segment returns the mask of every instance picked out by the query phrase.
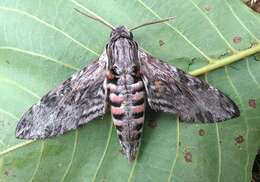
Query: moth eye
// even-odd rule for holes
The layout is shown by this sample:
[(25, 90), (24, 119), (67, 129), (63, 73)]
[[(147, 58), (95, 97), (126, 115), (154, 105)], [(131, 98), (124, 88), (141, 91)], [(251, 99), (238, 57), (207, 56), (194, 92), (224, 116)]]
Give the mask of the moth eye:
[(117, 66), (113, 66), (111, 69), (112, 74), (116, 76), (119, 76), (119, 71)]

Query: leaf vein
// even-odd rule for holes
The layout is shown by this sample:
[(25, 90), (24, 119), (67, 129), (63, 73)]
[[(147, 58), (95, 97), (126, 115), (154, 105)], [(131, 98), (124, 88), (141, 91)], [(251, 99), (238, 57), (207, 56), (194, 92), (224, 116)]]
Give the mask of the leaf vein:
[[(260, 42), (258, 38), (249, 30), (237, 15), (234, 11), (232, 7), (231, 6), (228, 1), (224, 1), (230, 10), (233, 15), (240, 24), (253, 38), (259, 43)], [(242, 3), (241, 1), (240, 3)]]
[[(181, 32), (176, 28), (171, 25), (172, 24), (166, 23), (165, 24), (167, 25), (173, 30), (177, 33), (189, 44), (196, 50), (205, 58), (206, 58), (209, 63), (213, 62), (212, 61), (212, 59), (206, 55), (203, 51), (194, 44)], [(148, 6), (141, 0), (137, 0), (140, 4), (153, 14), (155, 16), (160, 19), (162, 19), (157, 13)]]
[(253, 81), (254, 83), (255, 81), (255, 83), (259, 90), (260, 88), (260, 83), (257, 81), (250, 68), (248, 59), (246, 59), (247, 69), (250, 76)]
[[(248, 150), (249, 152), (248, 143), (249, 133), (248, 120), (246, 115), (243, 117), (245, 118), (244, 122), (245, 120), (246, 130), (246, 144), (245, 142), (246, 148), (246, 153), (247, 155), (245, 167), (245, 181), (248, 181), (248, 175), (247, 171), (248, 173), (249, 161), (249, 157)], [(239, 95), (239, 94), (229, 75), (227, 66), (225, 66), (225, 72), (228, 80), (238, 99), (241, 106), (243, 107), (244, 105), (240, 96)]]
[(99, 162), (95, 173), (92, 179), (92, 182), (96, 181), (97, 176), (99, 171), (101, 167), (105, 157), (107, 153), (107, 152), (111, 139), (113, 126), (111, 121), (111, 123), (110, 128), (108, 133), (108, 137), (104, 151), (102, 156)]
[[(218, 129), (218, 124), (219, 123), (215, 122), (215, 126), (216, 130), (217, 139), (218, 155), (218, 169), (217, 182), (220, 182), (221, 176), (222, 160), (221, 145), (220, 136), (219, 127)], [(205, 76), (205, 81), (208, 82), (208, 78), (206, 73)]]
[(75, 132), (75, 137), (73, 149), (71, 158), (70, 163), (69, 163), (67, 168), (61, 180), (61, 182), (64, 182), (66, 177), (67, 177), (68, 174), (70, 169), (71, 169), (72, 164), (75, 157), (76, 149), (77, 149), (78, 139), (78, 134), (79, 132), (77, 128)]
[(193, 5), (197, 8), (202, 15), (204, 15), (204, 16), (211, 25), (215, 30), (217, 33), (226, 44), (232, 51), (233, 52), (237, 52), (237, 50), (233, 47), (231, 45), (226, 39), (215, 24), (214, 23), (207, 15), (206, 13), (201, 10), (201, 8), (199, 8), (197, 4), (194, 4), (196, 3), (192, 0), (190, 0)]
[(24, 15), (32, 19), (33, 19), (49, 28), (58, 32), (65, 36), (67, 38), (81, 47), (87, 50), (93, 54), (98, 56), (99, 54), (93, 50), (86, 46), (82, 43), (72, 37), (67, 33), (57, 27), (53, 26), (55, 25), (49, 24), (50, 23), (44, 21), (36, 16), (33, 15), (29, 13), (28, 12), (13, 8), (6, 7), (0, 6), (0, 10), (10, 11), (21, 15)]
[(16, 120), (20, 119), (12, 113), (10, 113), (10, 112), (5, 110), (1, 108), (0, 107), (0, 112), (1, 112), (7, 115), (15, 120)]
[(39, 57), (50, 61), (61, 65), (67, 68), (78, 71), (80, 69), (78, 68), (77, 68), (71, 65), (65, 63), (61, 61), (51, 57), (35, 52), (23, 49), (7, 46), (0, 46), (0, 49), (5, 50), (10, 50), (26, 54), (33, 56)]
[(30, 181), (33, 182), (34, 179), (38, 170), (39, 170), (39, 168), (41, 161), (43, 153), (45, 141), (42, 141), (40, 152), (39, 158), (36, 166)]
[(34, 140), (28, 140), (30, 141), (22, 142), (20, 143), (10, 147), (0, 152), (0, 156), (2, 156), (8, 153), (18, 149), (19, 148), (23, 147), (34, 142)]
[(180, 128), (179, 117), (177, 117), (176, 120), (176, 125), (177, 123), (176, 128), (176, 150), (175, 157), (171, 165), (170, 172), (169, 176), (167, 181), (170, 182), (172, 178), (174, 175), (174, 170), (177, 160), (177, 159), (179, 155), (179, 151), (180, 147), (179, 148), (180, 136)]
[(216, 133), (217, 137), (218, 151), (218, 171), (217, 180), (218, 182), (222, 181), (219, 179), (221, 179), (221, 175), (222, 161), (222, 156), (221, 147), (220, 138), (220, 134), (218, 126), (219, 125), (215, 122)]
[(38, 99), (42, 98), (39, 96), (31, 90), (27, 88), (21, 84), (13, 80), (7, 79), (9, 78), (4, 78), (0, 76), (0, 81), (5, 82), (9, 84), (13, 85), (18, 88), (22, 90), (27, 93), (28, 93)]

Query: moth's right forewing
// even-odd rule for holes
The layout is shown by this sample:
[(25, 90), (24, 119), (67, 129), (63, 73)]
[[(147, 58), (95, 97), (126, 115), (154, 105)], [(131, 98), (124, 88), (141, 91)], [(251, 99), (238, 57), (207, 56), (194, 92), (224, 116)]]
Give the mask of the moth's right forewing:
[(239, 116), (240, 112), (235, 103), (228, 97), (220, 91), (201, 80), (188, 74), (183, 71), (160, 60), (155, 58), (141, 50), (139, 50), (139, 55), (142, 77), (145, 86), (149, 105), (152, 109), (160, 111), (178, 113), (181, 119), (185, 121), (206, 122), (212, 122), (221, 121)]
[(16, 132), (16, 137), (18, 138), (35, 139), (51, 137), (68, 131), (76, 128), (80, 125), (88, 122), (97, 117), (105, 114), (107, 93), (106, 86), (106, 70), (107, 58), (105, 50), (100, 58), (95, 61), (74, 74), (68, 79), (56, 88), (41, 98), (39, 102), (31, 107), (22, 117), (17, 125)]

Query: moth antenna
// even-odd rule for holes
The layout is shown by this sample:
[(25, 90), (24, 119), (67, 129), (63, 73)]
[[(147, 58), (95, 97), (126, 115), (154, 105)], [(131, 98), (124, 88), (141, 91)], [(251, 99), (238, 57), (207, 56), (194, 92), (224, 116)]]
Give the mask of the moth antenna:
[(158, 20), (156, 20), (144, 23), (145, 24), (142, 24), (130, 29), (130, 31), (131, 31), (135, 30), (144, 26), (155, 24), (164, 22), (177, 18), (175, 17), (169, 17), (169, 18)]
[(105, 25), (113, 30), (114, 30), (114, 27), (111, 25), (107, 23), (103, 20), (97, 17), (95, 17), (91, 15), (85, 13), (81, 11), (76, 8), (73, 9), (75, 10), (79, 13), (90, 18), (99, 22)]

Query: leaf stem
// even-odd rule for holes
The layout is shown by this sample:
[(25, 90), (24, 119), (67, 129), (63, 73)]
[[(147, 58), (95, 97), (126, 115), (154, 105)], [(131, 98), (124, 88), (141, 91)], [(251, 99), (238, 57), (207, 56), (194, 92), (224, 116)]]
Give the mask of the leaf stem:
[(189, 73), (192, 74), (190, 75), (197, 76), (208, 72), (230, 64), (240, 60), (241, 59), (254, 54), (258, 52), (260, 52), (260, 44), (257, 45), (250, 48), (239, 52), (235, 54), (219, 60), (216, 60), (209, 64), (201, 68), (195, 70)]

